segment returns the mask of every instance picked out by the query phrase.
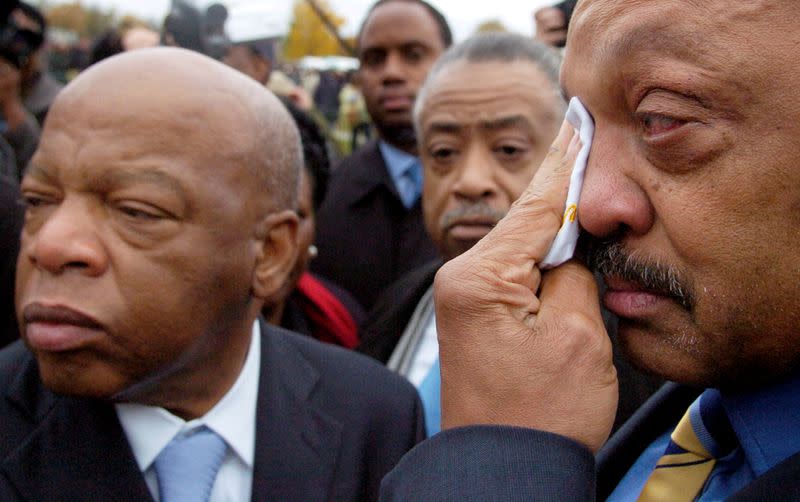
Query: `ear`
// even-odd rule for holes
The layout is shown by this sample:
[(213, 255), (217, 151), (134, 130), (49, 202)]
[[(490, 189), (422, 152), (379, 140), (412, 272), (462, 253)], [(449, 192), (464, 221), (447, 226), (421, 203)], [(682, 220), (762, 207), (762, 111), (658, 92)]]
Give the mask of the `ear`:
[(360, 92), (362, 89), (362, 75), (360, 67), (359, 69), (354, 72), (351, 81), (352, 85), (358, 89)]
[(297, 214), (289, 209), (277, 213), (273, 213), (265, 217), (259, 225), (256, 236), (258, 249), (252, 281), (252, 288), (254, 296), (263, 300), (272, 297), (286, 283), (298, 256), (298, 249), (296, 237), (298, 224)]

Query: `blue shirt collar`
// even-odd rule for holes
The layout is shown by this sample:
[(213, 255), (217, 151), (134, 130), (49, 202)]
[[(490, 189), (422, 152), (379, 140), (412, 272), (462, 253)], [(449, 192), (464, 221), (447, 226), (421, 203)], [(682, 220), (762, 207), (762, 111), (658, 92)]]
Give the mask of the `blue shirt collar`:
[(399, 182), (409, 167), (418, 162), (417, 157), (409, 154), (381, 140), (378, 145), (390, 175), (396, 187), (398, 186)]
[(757, 477), (773, 467), (794, 454), (800, 451), (800, 373), (780, 383), (753, 392), (733, 394), (723, 394), (722, 403), (747, 460)]

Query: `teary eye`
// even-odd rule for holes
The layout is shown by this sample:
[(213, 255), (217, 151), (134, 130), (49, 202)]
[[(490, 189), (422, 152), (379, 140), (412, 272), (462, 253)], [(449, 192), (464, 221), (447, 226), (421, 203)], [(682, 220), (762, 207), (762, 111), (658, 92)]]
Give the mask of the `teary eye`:
[(27, 209), (39, 207), (44, 205), (49, 202), (47, 198), (42, 196), (38, 194), (23, 194), (20, 200), (20, 204)]
[(656, 136), (678, 128), (685, 124), (686, 121), (663, 115), (650, 113), (640, 115), (639, 119), (644, 133), (649, 136)]

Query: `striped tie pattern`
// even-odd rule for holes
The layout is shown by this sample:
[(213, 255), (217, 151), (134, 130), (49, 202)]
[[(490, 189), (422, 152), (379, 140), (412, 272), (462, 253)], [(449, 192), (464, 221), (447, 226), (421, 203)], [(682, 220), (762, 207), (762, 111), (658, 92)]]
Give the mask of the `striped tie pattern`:
[(719, 392), (715, 390), (707, 390), (691, 405), (672, 433), (670, 443), (647, 481), (639, 498), (639, 502), (690, 502), (697, 498), (713, 470), (717, 460), (731, 452), (737, 444), (737, 440), (723, 409)]

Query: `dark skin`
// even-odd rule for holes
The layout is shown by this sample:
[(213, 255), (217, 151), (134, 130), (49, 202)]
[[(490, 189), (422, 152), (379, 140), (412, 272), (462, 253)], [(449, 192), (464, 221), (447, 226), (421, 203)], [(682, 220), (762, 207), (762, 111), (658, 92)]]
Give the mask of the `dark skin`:
[(565, 17), (564, 12), (557, 8), (553, 7), (544, 7), (535, 12), (534, 17), (536, 29), (535, 38), (549, 45), (556, 47), (563, 47), (567, 37), (567, 23)]
[(267, 84), (271, 71), (271, 63), (264, 57), (256, 53), (248, 47), (243, 45), (237, 45), (230, 48), (223, 60), (223, 62), (249, 76), (261, 84)]
[(417, 145), (413, 133), (411, 114), (415, 97), (434, 62), (443, 51), (444, 46), (438, 26), (430, 14), (424, 7), (410, 2), (396, 1), (383, 4), (373, 10), (364, 24), (359, 41), (359, 53), (360, 67), (356, 76), (356, 83), (364, 96), (367, 109), (383, 140), (408, 153), (416, 154)]
[(254, 169), (269, 169), (275, 162), (264, 154), (291, 140), (292, 121), (277, 100), (252, 80), (208, 58), (184, 50), (163, 48), (135, 51), (100, 64), (78, 77), (56, 100), (22, 188), (27, 208), (17, 275), (17, 310), (24, 340), (36, 355), (44, 384), (56, 393), (160, 406), (187, 420), (205, 414), (226, 393), (239, 374), (250, 343), (252, 325), (265, 301), (284, 283), (295, 260), (297, 218), (291, 208), (271, 197), (265, 178), (254, 175)]
[[(588, 0), (577, 4), (560, 79), (566, 95), (578, 95), (592, 114), (596, 126), (578, 211), (583, 231), (598, 239), (614, 239), (631, 259), (673, 268), (678, 282), (693, 294), (685, 306), (663, 292), (645, 289), (641, 280), (607, 276), (603, 304), (620, 317), (619, 334), (631, 358), (639, 365), (672, 381), (735, 392), (765, 386), (794, 375), (800, 366), (798, 259), (800, 235), (792, 230), (800, 224), (800, 178), (796, 175), (800, 146), (800, 69), (783, 63), (795, 56), (800, 37), (793, 1), (734, 3), (716, 0), (695, 4), (679, 1)], [(436, 282), (437, 323), (441, 354), (443, 425), (508, 424), (558, 433), (597, 451), (608, 437), (616, 411), (617, 385), (610, 344), (600, 316), (600, 299), (590, 270), (574, 260), (547, 272), (538, 268), (561, 223), (570, 163), (569, 133), (563, 131), (527, 191), (486, 239), (439, 270)]]
[(553, 85), (534, 62), (520, 60), (511, 62), (456, 62), (439, 72), (428, 89), (420, 119), (420, 155), (425, 171), (423, 206), (426, 228), (445, 260), (450, 260), (470, 248), (488, 233), (506, 213), (528, 184), (544, 158), (560, 124), (562, 102)]
[(27, 113), (22, 102), (21, 95), (21, 86), (22, 76), (20, 70), (1, 58), (0, 59), (0, 114), (5, 121), (9, 130), (13, 130), (23, 123)]

